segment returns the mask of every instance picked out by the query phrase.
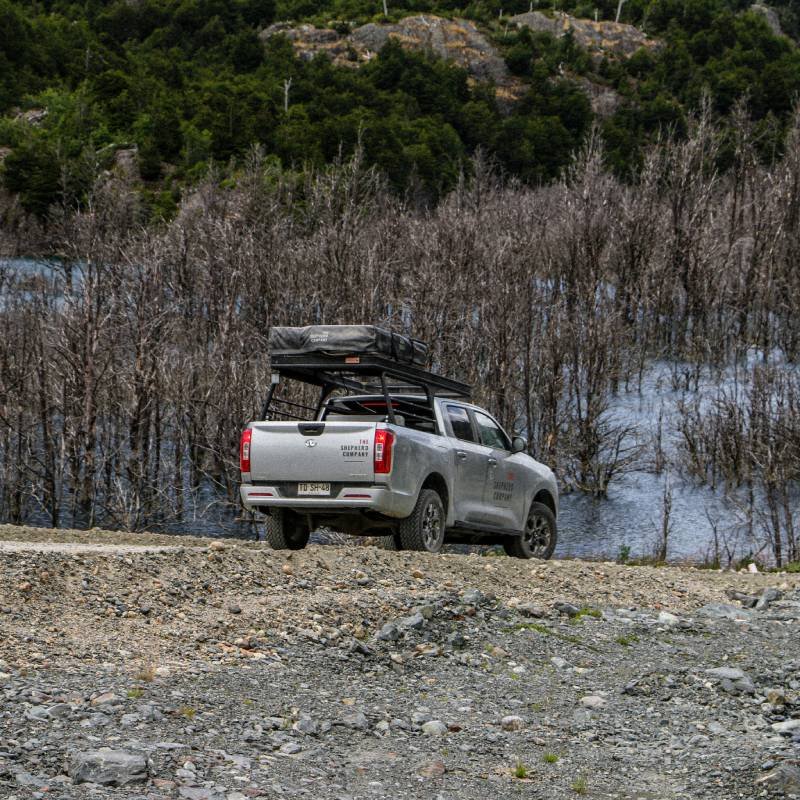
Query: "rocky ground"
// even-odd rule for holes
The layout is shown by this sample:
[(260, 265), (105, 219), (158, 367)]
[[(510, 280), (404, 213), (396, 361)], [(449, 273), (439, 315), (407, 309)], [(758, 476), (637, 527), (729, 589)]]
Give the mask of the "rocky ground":
[(573, 561), (531, 562), (477, 556), (394, 553), (367, 547), (314, 546), (289, 556), (253, 543), (0, 527), (0, 797), (238, 800), (245, 798), (578, 798), (744, 798), (800, 796), (800, 575), (736, 574)]

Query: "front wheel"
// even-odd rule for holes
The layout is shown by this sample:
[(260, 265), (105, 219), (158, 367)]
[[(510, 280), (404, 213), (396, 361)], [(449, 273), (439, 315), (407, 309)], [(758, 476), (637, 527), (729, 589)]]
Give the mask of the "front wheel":
[(526, 559), (537, 558), (546, 560), (552, 556), (557, 542), (557, 525), (555, 516), (549, 507), (539, 502), (534, 502), (531, 507), (522, 536), (515, 537), (507, 540), (503, 543), (504, 549), (509, 556)]
[(273, 509), (265, 521), (265, 539), (272, 549), (279, 550), (299, 550), (305, 548), (311, 535), (309, 529), (295, 513), (281, 509)]
[(445, 514), (442, 501), (438, 493), (431, 489), (423, 489), (418, 498), (412, 514), (400, 523), (398, 533), (400, 549), (407, 550), (423, 551), (433, 553), (439, 552), (444, 544), (445, 530)]

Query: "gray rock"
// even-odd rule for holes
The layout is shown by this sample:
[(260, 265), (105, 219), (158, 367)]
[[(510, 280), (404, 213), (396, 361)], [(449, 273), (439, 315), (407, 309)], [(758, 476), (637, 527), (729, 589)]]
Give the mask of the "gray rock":
[(471, 588), (464, 590), (461, 596), (461, 599), (464, 604), (476, 606), (485, 602), (486, 598), (484, 594), (478, 589)]
[(426, 735), (431, 736), (442, 736), (448, 733), (448, 727), (442, 722), (438, 720), (431, 720), (424, 723), (421, 727), (422, 732)]
[(102, 785), (122, 786), (147, 780), (148, 774), (147, 760), (143, 754), (122, 750), (100, 749), (72, 753), (69, 760), (69, 774), (74, 783), (94, 783)]
[(502, 730), (511, 731), (516, 731), (521, 730), (524, 725), (524, 721), (521, 717), (513, 715), (507, 715), (502, 718), (501, 723)]
[(460, 632), (456, 631), (447, 636), (446, 643), (454, 648), (459, 649), (463, 649), (466, 645), (466, 639)]
[(180, 786), (178, 789), (178, 796), (187, 800), (215, 800), (221, 796), (216, 791), (207, 788), (186, 786)]
[(574, 605), (566, 602), (558, 601), (553, 604), (553, 606), (558, 612), (571, 618), (576, 616), (580, 613), (580, 609)]
[(433, 618), (435, 614), (435, 606), (431, 604), (425, 604), (414, 609), (414, 613), (418, 613), (422, 615), (425, 620), (429, 620)]
[(421, 628), (425, 625), (425, 617), (419, 612), (408, 617), (401, 619), (399, 623), (401, 628), (417, 630)]
[(790, 719), (781, 722), (773, 723), (771, 728), (778, 733), (790, 733), (796, 730), (800, 730), (800, 719)]
[(550, 660), (553, 665), (558, 669), (563, 669), (569, 666), (569, 662), (562, 658), (557, 656), (553, 656)]
[(757, 784), (767, 784), (788, 795), (800, 793), (800, 767), (785, 762), (781, 764), (773, 771), (755, 780)]
[(680, 618), (675, 615), (665, 611), (661, 611), (658, 616), (658, 623), (662, 625), (666, 625), (670, 627), (674, 627), (680, 623)]
[(527, 617), (540, 618), (546, 616), (546, 612), (539, 607), (531, 603), (524, 603), (517, 606), (516, 609), (520, 614)]
[(703, 606), (697, 610), (696, 615), (700, 617), (704, 617), (714, 619), (726, 619), (734, 621), (750, 621), (754, 618), (751, 611), (733, 606), (728, 604), (712, 603)]
[(396, 623), (392, 622), (387, 622), (378, 633), (376, 639), (383, 641), (395, 641), (400, 638), (402, 634), (400, 629)]
[(368, 719), (362, 712), (359, 711), (342, 716), (341, 723), (342, 725), (348, 728), (358, 730), (368, 730), (370, 726)]
[(773, 587), (765, 588), (755, 604), (755, 610), (765, 610), (773, 602), (782, 598), (783, 595), (781, 591)]
[(606, 700), (602, 697), (598, 695), (588, 695), (580, 698), (580, 702), (583, 707), (593, 710), (598, 710), (602, 708), (606, 705)]
[(783, 33), (777, 12), (772, 8), (767, 5), (760, 3), (755, 3), (750, 6), (750, 10), (761, 15), (765, 20), (767, 24), (776, 36), (781, 36)]
[(312, 718), (306, 716), (300, 718), (293, 724), (292, 729), (297, 732), (304, 734), (304, 735), (315, 736), (319, 734), (320, 730), (319, 724)]
[(736, 681), (748, 677), (741, 669), (729, 667), (719, 667), (717, 668), (706, 669), (705, 672), (712, 677), (722, 679), (727, 679), (732, 681)]
[(302, 747), (295, 742), (287, 742), (282, 744), (279, 749), (281, 753), (288, 755), (293, 755), (298, 753), (302, 751)]
[(413, 725), (420, 726), (431, 719), (430, 712), (426, 710), (424, 711), (417, 711), (412, 713), (411, 717), (411, 721)]

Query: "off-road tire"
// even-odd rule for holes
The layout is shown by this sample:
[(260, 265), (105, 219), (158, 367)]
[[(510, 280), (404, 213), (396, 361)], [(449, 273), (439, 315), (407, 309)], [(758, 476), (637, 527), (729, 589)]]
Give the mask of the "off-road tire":
[(279, 509), (273, 509), (265, 521), (265, 540), (274, 550), (299, 550), (305, 548), (311, 535), (308, 527), (295, 513)]
[(401, 521), (398, 531), (400, 549), (435, 553), (440, 551), (444, 543), (446, 518), (443, 503), (438, 493), (432, 489), (422, 489), (411, 515)]
[(539, 502), (533, 502), (526, 523), (525, 533), (521, 536), (506, 539), (502, 544), (508, 556), (524, 559), (537, 558), (546, 560), (552, 556), (557, 542), (557, 524), (555, 516), (549, 507)]
[(374, 537), (374, 544), (377, 548), (390, 551), (397, 551), (402, 549), (399, 541), (399, 537), (396, 533), (384, 536)]

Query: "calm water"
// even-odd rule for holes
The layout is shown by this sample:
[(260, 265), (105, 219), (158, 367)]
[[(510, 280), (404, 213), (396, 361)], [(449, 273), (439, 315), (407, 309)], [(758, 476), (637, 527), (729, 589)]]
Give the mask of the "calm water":
[[(617, 557), (622, 547), (628, 549), (632, 557), (653, 554), (661, 529), (665, 480), (670, 482), (672, 494), (671, 530), (668, 551), (670, 560), (688, 559), (701, 560), (710, 555), (713, 549), (713, 523), (721, 535), (741, 554), (753, 549), (741, 517), (734, 504), (709, 489), (697, 487), (680, 479), (677, 468), (668, 466), (660, 476), (644, 470), (631, 472), (612, 482), (606, 499), (594, 499), (578, 493), (564, 494), (561, 499), (557, 555)], [(677, 435), (671, 424), (678, 401), (696, 398), (696, 393), (677, 392), (672, 388), (670, 364), (656, 363), (648, 371), (640, 392), (623, 393), (614, 398), (611, 414), (617, 419), (634, 427), (640, 440), (649, 441), (655, 434), (660, 412), (663, 420), (663, 445), (668, 461), (675, 458)], [(212, 512), (168, 527), (169, 532), (225, 536), (249, 536), (255, 534), (251, 527), (230, 522), (230, 515), (223, 516)], [(48, 277), (52, 268), (35, 260), (0, 260), (0, 276), (5, 268), (30, 275)], [(701, 397), (708, 396), (718, 388), (718, 383), (708, 377), (699, 387)], [(198, 498), (198, 508), (206, 508), (210, 496)], [(644, 458), (652, 458), (652, 451), (647, 449)]]

